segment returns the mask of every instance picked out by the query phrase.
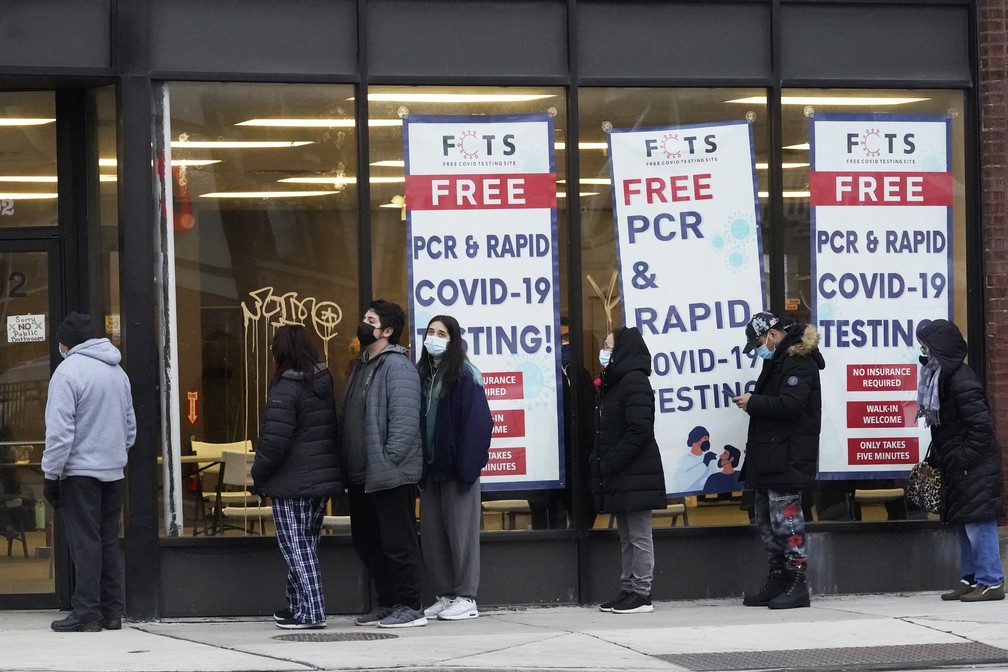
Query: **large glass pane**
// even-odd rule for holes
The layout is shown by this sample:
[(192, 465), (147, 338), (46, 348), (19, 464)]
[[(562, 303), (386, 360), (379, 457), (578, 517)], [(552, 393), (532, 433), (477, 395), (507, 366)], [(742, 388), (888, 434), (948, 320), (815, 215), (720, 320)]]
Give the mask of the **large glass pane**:
[[(952, 189), (951, 238), (948, 243), (953, 281), (949, 289), (953, 318), (968, 340), (968, 322), (965, 195), (964, 95), (959, 91), (878, 89), (785, 89), (782, 93), (784, 184), (784, 217), (780, 231), (783, 238), (786, 319), (806, 323), (811, 318), (813, 303), (812, 276), (815, 268), (810, 237), (813, 224), (809, 197), (810, 165), (810, 121), (834, 115), (885, 115), (874, 118), (889, 123), (911, 122), (923, 115), (950, 123)], [(814, 497), (817, 521), (896, 520), (927, 517), (926, 512), (909, 510), (902, 494), (906, 482), (900, 479), (819, 480)], [(849, 257), (851, 272), (898, 271), (871, 262), (866, 246), (866, 227), (850, 227), (860, 243), (843, 253), (844, 246), (827, 248), (824, 252)], [(889, 159), (889, 152), (860, 146), (861, 136), (850, 149), (852, 158), (863, 160), (850, 169), (867, 173), (899, 170), (899, 158)], [(852, 317), (831, 306), (819, 306), (820, 338), (836, 343), (837, 331), (826, 332), (823, 319)], [(945, 138), (933, 146), (919, 148), (945, 163)], [(880, 309), (875, 315), (859, 315), (853, 317), (885, 317), (884, 299), (878, 298)], [(933, 254), (929, 241), (920, 243), (920, 254)], [(875, 232), (885, 249), (886, 232), (880, 227)], [(902, 255), (915, 253), (909, 243), (900, 248)], [(863, 123), (859, 130), (872, 134), (872, 123)], [(866, 433), (855, 430), (840, 438), (842, 442), (853, 436)], [(883, 150), (888, 140), (878, 137)], [(894, 139), (902, 150), (903, 137)], [(832, 450), (846, 450), (846, 446), (832, 446)], [(896, 215), (872, 214), (876, 218)]]
[[(407, 308), (409, 287), (404, 199), (402, 115), (485, 115), (550, 114), (554, 120), (558, 207), (559, 276), (561, 280), (559, 291), (561, 317), (565, 321), (567, 302), (565, 283), (567, 270), (566, 242), (568, 238), (565, 180), (567, 123), (565, 94), (562, 89), (550, 87), (434, 87), (376, 86), (369, 89), (369, 132), (372, 248), (373, 254), (373, 281), (375, 297), (394, 301)], [(566, 488), (483, 492), (483, 502), (495, 502), (486, 506), (484, 525), (486, 530), (567, 528), (569, 521), (571, 487), (572, 449), (568, 441), (565, 451)], [(425, 325), (407, 325), (402, 345), (410, 347), (415, 327)]]
[(23, 593), (51, 593), (54, 589), (52, 566), (52, 510), (43, 502), (41, 460), (45, 442), (44, 410), (46, 405), (52, 347), (50, 336), (54, 329), (50, 313), (49, 252), (27, 250), (23, 251), (0, 251), (0, 416), (0, 543), (6, 541), (11, 552), (5, 555), (0, 550), (0, 594)]
[(39, 226), (53, 226), (57, 224), (56, 152), (55, 95), (49, 91), (34, 92), (0, 92), (0, 198), (0, 228)]
[[(238, 518), (221, 515), (227, 492), (218, 444), (235, 443), (239, 451), (256, 436), (270, 375), (269, 341), (276, 326), (297, 322), (311, 328), (340, 390), (345, 379), (345, 355), (355, 334), (358, 286), (357, 225), (353, 88), (348, 86), (199, 83), (165, 85), (167, 104), (161, 123), (171, 161), (164, 173), (174, 251), (176, 321), (173, 327), (178, 350), (178, 414), (184, 470), (182, 509), (185, 533), (259, 531), (258, 512), (238, 511)], [(217, 457), (202, 458), (193, 451), (193, 441), (217, 443)], [(239, 500), (241, 510), (259, 502)]]
[[(581, 169), (582, 286), (584, 319), (584, 370), (589, 373), (576, 379), (590, 381), (599, 373), (598, 352), (608, 333), (622, 323), (610, 171), (606, 134), (609, 129), (638, 129), (747, 120), (752, 124), (763, 237), (764, 253), (777, 226), (767, 218), (767, 188), (768, 124), (765, 92), (761, 89), (712, 89), (590, 88), (579, 91), (579, 162)], [(669, 503), (671, 508), (656, 515), (655, 524), (723, 525), (748, 523), (748, 515), (741, 508), (740, 494), (729, 494), (687, 498)], [(612, 527), (609, 516), (598, 516), (595, 527)], [(591, 398), (595, 394), (590, 385), (583, 393)], [(669, 437), (658, 437), (659, 443), (664, 446)], [(702, 270), (698, 269), (697, 282), (703, 282)], [(689, 287), (683, 287), (684, 299), (688, 296)], [(764, 273), (770, 268), (764, 257)]]

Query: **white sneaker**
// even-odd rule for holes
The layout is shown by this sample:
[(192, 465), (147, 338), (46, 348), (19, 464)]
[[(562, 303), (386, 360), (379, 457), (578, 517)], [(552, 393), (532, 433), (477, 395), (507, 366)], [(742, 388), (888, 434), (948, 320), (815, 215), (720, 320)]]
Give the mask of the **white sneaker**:
[(476, 618), (479, 616), (475, 600), (467, 597), (459, 596), (446, 608), (438, 614), (438, 619), (443, 620), (462, 620)]
[(429, 618), (436, 617), (454, 603), (454, 598), (447, 596), (438, 596), (436, 602), (424, 610), (424, 615)]

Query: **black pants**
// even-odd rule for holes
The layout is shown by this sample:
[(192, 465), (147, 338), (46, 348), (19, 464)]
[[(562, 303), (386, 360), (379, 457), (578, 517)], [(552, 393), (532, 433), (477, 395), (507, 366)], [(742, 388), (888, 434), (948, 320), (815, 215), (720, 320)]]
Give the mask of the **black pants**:
[(121, 618), (124, 609), (119, 538), (119, 522), (121, 513), (123, 480), (103, 482), (91, 477), (76, 476), (61, 480), (62, 505), (57, 511), (57, 520), (62, 525), (74, 566), (75, 586), (71, 602), (74, 614), (82, 621), (93, 621), (103, 617), (110, 619)]
[(422, 560), (418, 540), (415, 511), (415, 485), (403, 485), (392, 489), (365, 493), (363, 487), (350, 484), (348, 491), (352, 538), (357, 553), (367, 567), (375, 586), (378, 604), (385, 607), (401, 605), (421, 610), (420, 572)]

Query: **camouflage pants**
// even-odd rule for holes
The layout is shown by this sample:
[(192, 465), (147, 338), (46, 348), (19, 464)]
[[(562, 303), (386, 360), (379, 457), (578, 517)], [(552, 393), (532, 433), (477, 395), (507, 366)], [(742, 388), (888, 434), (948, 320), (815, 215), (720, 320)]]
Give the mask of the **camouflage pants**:
[(807, 558), (806, 551), (805, 524), (800, 490), (780, 490), (759, 489), (755, 490), (755, 521), (758, 531), (769, 556), (770, 569), (804, 570)]

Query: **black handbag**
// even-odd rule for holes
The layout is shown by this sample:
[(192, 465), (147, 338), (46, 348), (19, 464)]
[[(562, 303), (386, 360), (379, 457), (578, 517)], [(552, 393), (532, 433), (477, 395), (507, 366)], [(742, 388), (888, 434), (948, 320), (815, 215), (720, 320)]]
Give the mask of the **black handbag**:
[(910, 470), (907, 492), (907, 499), (911, 504), (931, 513), (939, 513), (942, 499), (942, 479), (939, 470), (927, 463), (931, 450), (930, 445), (923, 461), (915, 466)]

